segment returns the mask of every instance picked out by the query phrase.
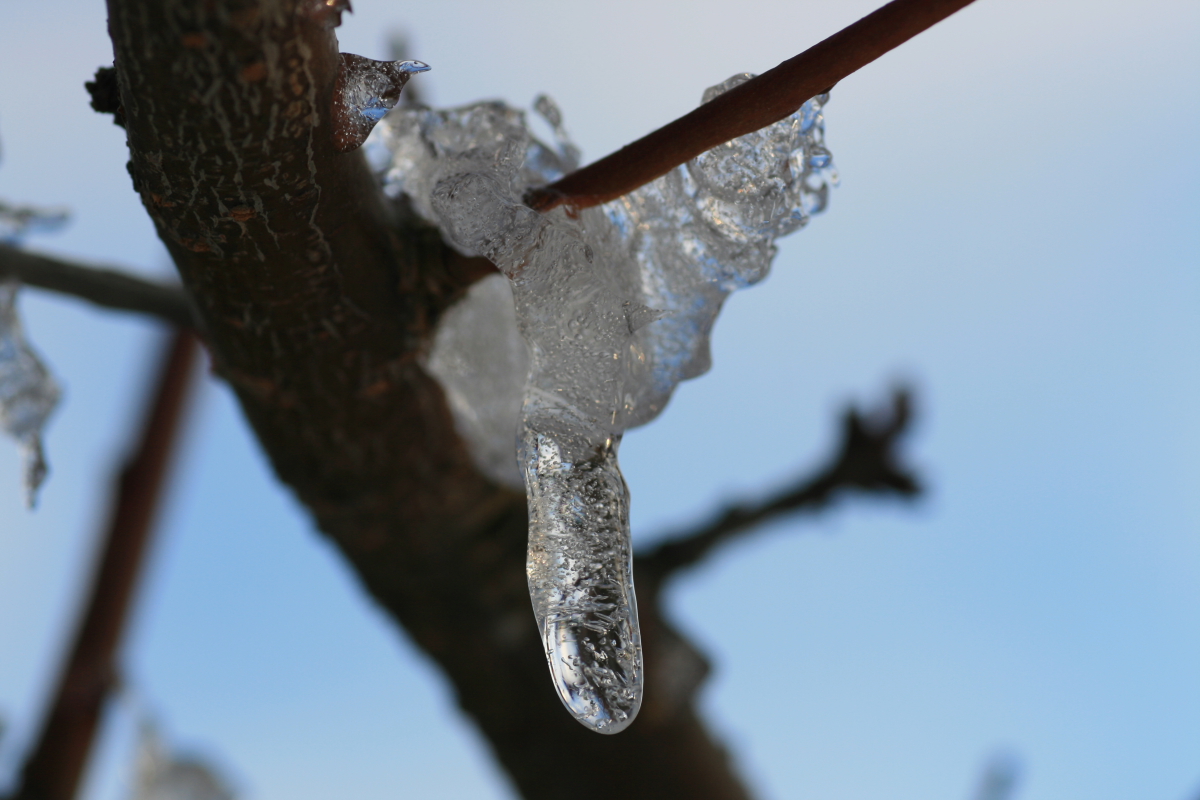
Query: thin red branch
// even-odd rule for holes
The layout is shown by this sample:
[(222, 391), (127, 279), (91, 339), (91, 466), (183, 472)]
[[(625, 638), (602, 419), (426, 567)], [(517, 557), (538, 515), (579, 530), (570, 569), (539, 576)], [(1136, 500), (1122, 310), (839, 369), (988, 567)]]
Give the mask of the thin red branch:
[(633, 191), (715, 146), (768, 126), (792, 114), (807, 100), (832, 88), (839, 81), (967, 5), (974, 0), (895, 0), (800, 54), (608, 156), (545, 187), (530, 191), (524, 200), (529, 206), (543, 212), (564, 204), (579, 209), (602, 204)]
[(71, 800), (76, 795), (106, 700), (117, 683), (115, 660), (155, 516), (188, 393), (197, 347), (194, 334), (182, 329), (175, 332), (163, 357), (152, 402), (136, 452), (120, 472), (114, 505), (84, 614), (39, 739), (25, 761), (15, 800)]

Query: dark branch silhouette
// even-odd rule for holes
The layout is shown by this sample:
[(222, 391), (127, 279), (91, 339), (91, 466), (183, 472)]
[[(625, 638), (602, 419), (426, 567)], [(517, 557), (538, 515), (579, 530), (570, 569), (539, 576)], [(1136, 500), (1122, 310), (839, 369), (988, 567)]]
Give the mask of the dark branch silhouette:
[(117, 654), (153, 529), (153, 523), (191, 385), (198, 346), (190, 330), (175, 331), (164, 353), (136, 449), (118, 476), (114, 502), (84, 612), (39, 737), (25, 761), (13, 800), (71, 800), (76, 794), (107, 699), (117, 684)]
[(531, 207), (544, 212), (563, 204), (579, 210), (601, 204), (633, 191), (717, 145), (768, 126), (792, 114), (807, 100), (830, 89), (842, 79), (967, 5), (974, 0), (895, 0), (770, 71), (734, 88), (671, 123), (548, 186), (529, 191), (524, 201)]
[(115, 269), (87, 266), (5, 245), (0, 244), (0, 277), (13, 275), (24, 284), (82, 299), (105, 308), (154, 316), (172, 325), (185, 328), (195, 327), (196, 319), (189, 298), (180, 286), (148, 281)]
[(842, 425), (842, 439), (837, 452), (828, 465), (812, 477), (806, 477), (769, 499), (755, 503), (742, 503), (730, 507), (699, 528), (668, 537), (649, 552), (635, 558), (635, 570), (640, 586), (648, 582), (659, 582), (680, 570), (693, 566), (712, 554), (716, 547), (776, 519), (804, 511), (818, 511), (851, 490), (913, 499), (921, 492), (920, 483), (913, 470), (901, 463), (897, 451), (900, 440), (911, 429), (912, 413), (911, 394), (906, 390), (896, 390), (888, 407), (865, 416), (852, 406), (845, 412)]

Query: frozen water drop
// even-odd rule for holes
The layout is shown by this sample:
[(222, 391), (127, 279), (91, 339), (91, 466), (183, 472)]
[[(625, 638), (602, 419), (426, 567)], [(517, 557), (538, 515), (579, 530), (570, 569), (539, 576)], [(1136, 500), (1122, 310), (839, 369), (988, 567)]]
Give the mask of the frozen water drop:
[(36, 503), (37, 492), (47, 473), (41, 437), (46, 422), (58, 403), (61, 391), (39, 358), (26, 342), (16, 309), (17, 283), (13, 281), (0, 281), (0, 427), (18, 443), (22, 451), (25, 464), (25, 487), (27, 504), (31, 509)]
[(403, 88), (411, 75), (431, 69), (428, 65), (418, 61), (387, 62), (371, 60), (351, 53), (342, 53), (333, 102), (333, 135), (335, 146), (339, 152), (350, 152), (363, 144), (374, 127), (398, 102)]
[(627, 302), (624, 304), (627, 323), (630, 335), (649, 324), (670, 315), (670, 311), (650, 308), (640, 303)]
[(136, 754), (133, 800), (235, 800), (236, 796), (216, 768), (207, 761), (195, 757), (181, 756), (168, 750), (164, 744), (156, 726), (148, 720), (143, 720)]

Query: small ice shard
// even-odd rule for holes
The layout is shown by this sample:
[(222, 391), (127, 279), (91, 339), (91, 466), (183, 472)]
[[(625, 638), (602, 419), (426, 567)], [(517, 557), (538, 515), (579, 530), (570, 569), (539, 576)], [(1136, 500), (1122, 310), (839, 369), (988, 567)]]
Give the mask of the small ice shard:
[[(606, 734), (628, 727), (640, 707), (643, 678), (628, 521), (629, 494), (616, 460), (622, 432), (656, 418), (681, 380), (698, 376), (710, 368), (709, 333), (726, 296), (765, 277), (775, 252), (774, 239), (805, 225), (810, 215), (824, 209), (834, 172), (823, 142), (823, 94), (772, 126), (723, 144), (631, 194), (571, 217), (561, 208), (542, 216), (520, 202), (526, 188), (547, 183), (574, 169), (580, 156), (563, 131), (561, 114), (548, 98), (537, 102), (557, 141), (553, 148), (532, 137), (524, 113), (495, 101), (446, 110), (407, 108), (392, 113), (371, 138), (372, 160), (390, 197), (406, 195), (415, 213), (438, 225), (446, 239), (464, 254), (487, 256), (509, 280), (516, 321), (492, 307), (493, 339), (471, 328), (480, 324), (484, 301), (474, 290), (440, 322), (428, 366), (443, 382), (460, 431), (479, 461), (515, 438), (529, 506), (528, 587), (555, 688), (567, 709), (585, 726)], [(529, 363), (489, 371), (461, 351), (477, 348), (476, 358), (495, 365), (495, 348), (511, 348), (517, 332), (527, 346)], [(742, 74), (706, 91), (704, 102), (752, 77)], [(477, 418), (488, 415), (494, 441), (481, 447)], [(519, 416), (511, 403), (492, 404), (493, 398), (522, 394)], [(487, 303), (507, 300), (497, 292)]]
[(515, 457), (518, 423), (529, 364), (528, 348), (518, 332), (511, 287), (503, 275), (495, 274), (476, 281), (463, 299), (446, 311), (436, 331), (425, 366), (443, 387), (458, 431), (466, 441), (476, 466), (493, 481), (517, 490), (523, 489), (524, 481)]
[(670, 315), (672, 312), (659, 309), (652, 309), (640, 303), (635, 303), (627, 300), (624, 304), (624, 310), (629, 331), (631, 335), (647, 325)]
[(167, 751), (156, 728), (152, 723), (143, 720), (136, 755), (134, 791), (131, 800), (233, 800), (236, 796), (211, 764), (198, 758), (178, 756)]
[(60, 228), (67, 222), (69, 214), (65, 209), (42, 209), (29, 206), (12, 206), (0, 200), (0, 243), (12, 245), (18, 244), (27, 234), (52, 232)]
[(41, 438), (42, 431), (48, 418), (54, 410), (60, 398), (60, 389), (39, 358), (26, 343), (16, 308), (18, 285), (15, 281), (0, 280), (0, 428), (16, 440), (22, 449), (25, 463), (26, 504), (31, 508), (35, 505), (37, 492), (47, 473)]
[(420, 61), (385, 62), (372, 60), (350, 53), (342, 53), (333, 102), (333, 136), (336, 149), (340, 152), (350, 152), (361, 146), (377, 123), (397, 104), (403, 88), (413, 74), (428, 71), (430, 66)]

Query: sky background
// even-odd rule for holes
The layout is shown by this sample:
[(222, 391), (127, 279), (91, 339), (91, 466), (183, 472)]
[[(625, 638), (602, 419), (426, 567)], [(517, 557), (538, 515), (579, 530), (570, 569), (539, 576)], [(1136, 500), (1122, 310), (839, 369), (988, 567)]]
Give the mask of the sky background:
[[(668, 599), (671, 613), (716, 665), (700, 705), (751, 786), (763, 800), (956, 800), (969, 797), (987, 760), (1007, 752), (1021, 763), (1018, 800), (1195, 800), (1200, 794), (1200, 188), (1200, 5), (1190, 0), (982, 0), (839, 84), (826, 111), (827, 140), (843, 179), (824, 215), (784, 241), (767, 282), (733, 297), (715, 328), (713, 372), (682, 387), (660, 420), (627, 436), (620, 457), (632, 492), (635, 538), (645, 543), (736, 498), (759, 496), (817, 465), (835, 443), (835, 415), (851, 400), (877, 404), (898, 380), (916, 387), (920, 420), (906, 452), (930, 488), (916, 507), (867, 499), (761, 530), (679, 581)], [(508, 800), (514, 794), (434, 669), (370, 602), (288, 493), (275, 483), (224, 386), (207, 378), (194, 408), (123, 659), (129, 685), (175, 747), (212, 758), (250, 800), (327, 800), (334, 797)], [(388, 34), (402, 28), (433, 71), (415, 79), (428, 102), (448, 106), (496, 96), (526, 106), (543, 90), (555, 98), (589, 161), (692, 109), (705, 88), (741, 71), (764, 71), (872, 10), (875, 0), (625, 3), (358, 2), (338, 33), (344, 50), (382, 59)], [(32, 736), (75, 615), (116, 465), (140, 412), (146, 376), (164, 334), (155, 324), (31, 290), (21, 296), (30, 335), (66, 388), (46, 441), (53, 471), (35, 514), (22, 508), (17, 450), (0, 440), (0, 717), (0, 783), (10, 778)], [(100, 0), (25, 3), (0, 26), (0, 199), (70, 207), (74, 220), (63, 233), (30, 240), (31, 248), (162, 276), (168, 261), (128, 182), (123, 132), (89, 109), (82, 83), (112, 59)], [(118, 800), (127, 796), (136, 718), (128, 703), (110, 714), (83, 799)]]

